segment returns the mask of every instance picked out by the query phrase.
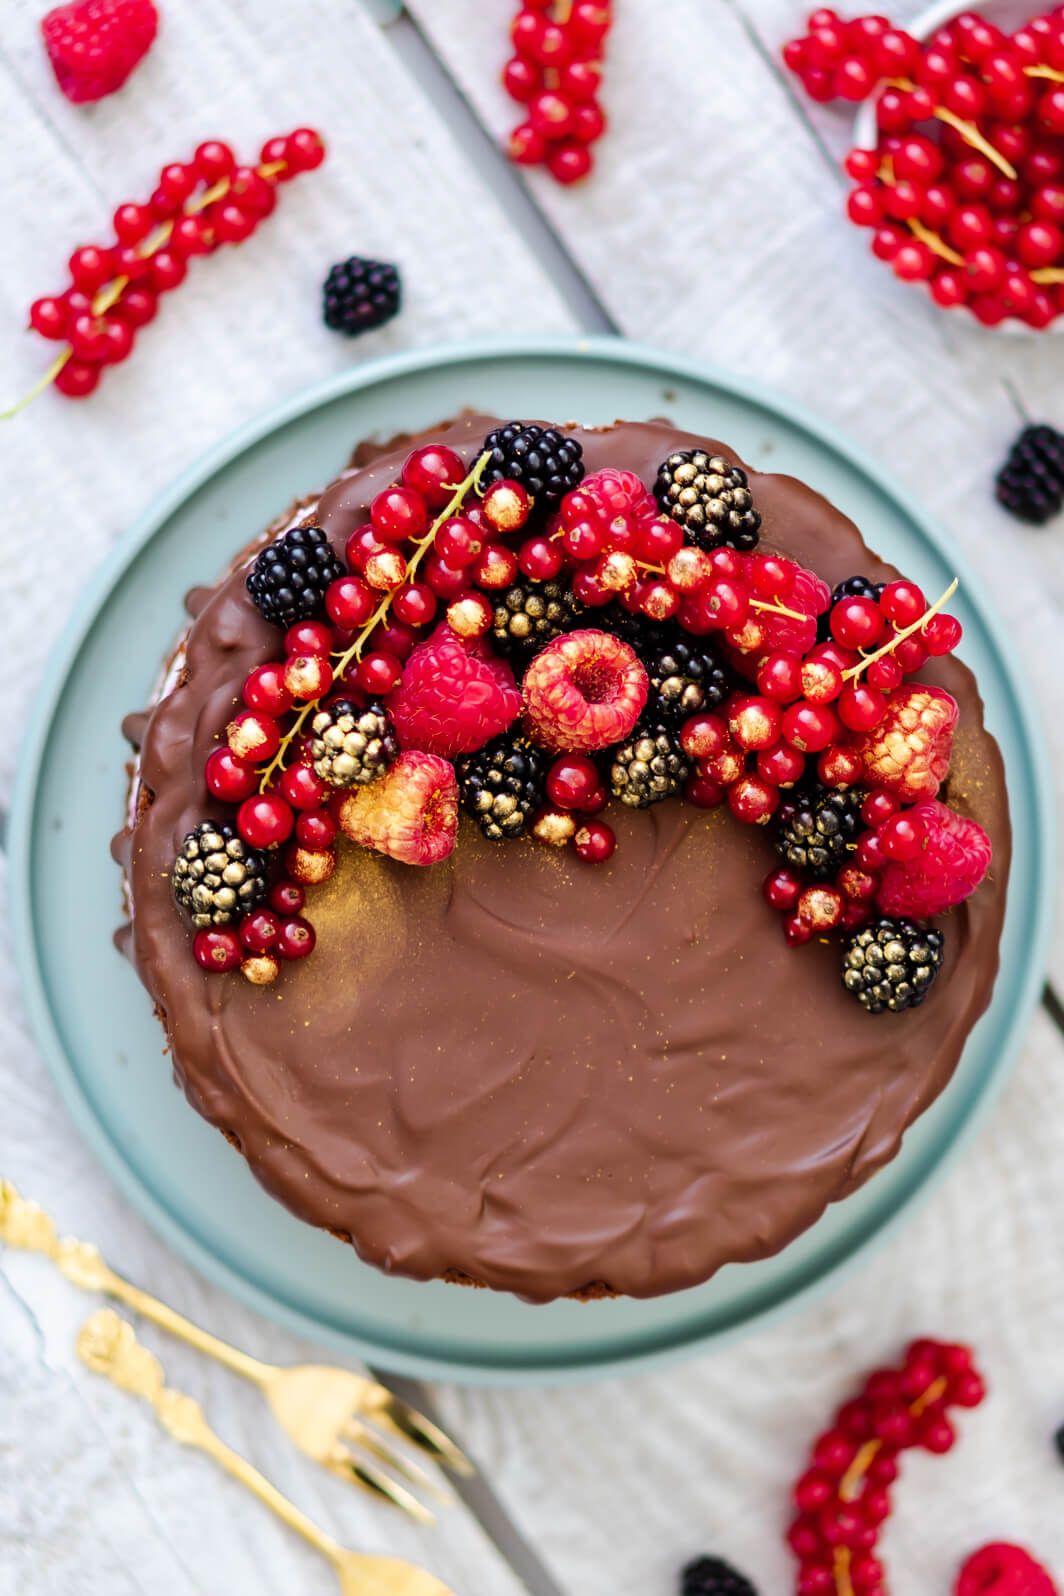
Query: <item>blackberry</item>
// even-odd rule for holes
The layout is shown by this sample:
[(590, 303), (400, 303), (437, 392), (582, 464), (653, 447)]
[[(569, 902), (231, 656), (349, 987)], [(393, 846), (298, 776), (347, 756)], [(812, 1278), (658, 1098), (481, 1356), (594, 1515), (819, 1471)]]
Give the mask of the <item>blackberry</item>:
[(1058, 1453), (1061, 1460), (1064, 1461), (1064, 1424), (1056, 1432), (1054, 1438), (1054, 1442)]
[(804, 872), (815, 880), (830, 879), (845, 864), (863, 826), (859, 812), (865, 794), (856, 788), (843, 791), (815, 784), (809, 789), (795, 793), (793, 807), (788, 805), (775, 825), (773, 839), (776, 850), (791, 866)]
[(495, 607), (491, 638), (498, 649), (520, 661), (525, 660), (556, 637), (575, 628), (581, 608), (568, 584), (557, 580), (539, 582), (527, 579), (516, 584), (502, 594)]
[(504, 733), (491, 740), (480, 750), (461, 757), (456, 764), (463, 807), (477, 822), (485, 837), (492, 841), (519, 837), (524, 833), (531, 815), (544, 801), (544, 783), (548, 760), (544, 753), (523, 738)]
[(650, 684), (647, 708), (663, 724), (678, 726), (691, 715), (716, 708), (729, 694), (729, 682), (726, 673), (713, 652), (699, 639), (687, 637), (667, 643), (653, 654), (644, 657)]
[(754, 507), (745, 472), (722, 456), (708, 454), (701, 449), (675, 452), (659, 467), (654, 493), (661, 510), (683, 528), (691, 542), (707, 551), (722, 546), (748, 551), (756, 546), (762, 517)]
[(323, 529), (317, 526), (301, 526), (286, 532), (258, 554), (246, 579), (247, 590), (264, 619), (271, 624), (287, 628), (299, 621), (310, 618), (319, 610), (329, 584), (346, 574), (345, 567), (334, 554)]
[(627, 741), (614, 749), (609, 776), (610, 790), (625, 806), (641, 809), (677, 794), (690, 774), (690, 765), (680, 745), (671, 722), (650, 717), (641, 721)]
[(173, 890), (177, 905), (190, 916), (193, 925), (198, 928), (228, 924), (258, 907), (267, 895), (266, 861), (263, 854), (249, 847), (230, 824), (203, 820), (186, 838), (171, 870)]
[(566, 493), (577, 487), (585, 473), (580, 442), (556, 429), (524, 424), (515, 421), (494, 430), (485, 438), (481, 451), (491, 450), (491, 457), (484, 474), (484, 483), (507, 479), (522, 483), (540, 510), (555, 510)]
[(401, 301), (400, 277), (396, 266), (352, 255), (347, 261), (332, 266), (323, 286), (323, 317), (325, 325), (350, 337), (384, 324), (398, 313)]
[(681, 1590), (683, 1596), (757, 1596), (756, 1589), (748, 1579), (723, 1559), (715, 1556), (703, 1556), (689, 1563), (683, 1570)]
[(886, 583), (875, 583), (861, 575), (855, 575), (837, 584), (832, 592), (829, 608), (817, 618), (817, 642), (827, 641), (831, 635), (831, 610), (838, 601), (845, 597), (857, 597), (868, 598), (875, 602), (879, 601)]
[(320, 779), (338, 789), (371, 783), (396, 759), (399, 749), (390, 718), (380, 702), (369, 702), (363, 710), (349, 700), (339, 700), (321, 709), (311, 720), (312, 743), (310, 749), (314, 772)]
[(596, 624), (629, 643), (644, 662), (679, 639), (686, 639), (690, 636), (682, 630), (675, 621), (658, 622), (639, 612), (631, 612), (615, 600), (607, 607), (596, 610)]
[(922, 1003), (942, 963), (944, 938), (938, 930), (922, 928), (912, 920), (884, 917), (860, 930), (845, 944), (842, 963), (842, 980), (845, 987), (870, 1014), (886, 1011), (899, 1012)]
[(1043, 524), (1059, 512), (1064, 504), (1064, 435), (1048, 425), (1032, 425), (1024, 429), (1014, 443), (1006, 461), (996, 476), (996, 499), (1016, 518), (1035, 525)]

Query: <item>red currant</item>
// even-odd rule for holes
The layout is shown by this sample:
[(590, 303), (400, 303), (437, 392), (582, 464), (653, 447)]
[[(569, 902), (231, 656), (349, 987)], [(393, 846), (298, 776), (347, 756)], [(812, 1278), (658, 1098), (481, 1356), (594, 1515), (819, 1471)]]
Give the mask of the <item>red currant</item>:
[(329, 849), (335, 840), (338, 828), (336, 820), (327, 810), (313, 809), (301, 813), (296, 817), (295, 834), (298, 845), (311, 851), (320, 852)]
[(237, 828), (242, 838), (253, 848), (268, 848), (284, 842), (291, 835), (295, 822), (294, 814), (289, 804), (279, 796), (272, 793), (248, 798), (241, 806), (237, 813)]
[(313, 620), (304, 620), (293, 625), (286, 632), (284, 642), (287, 655), (300, 654), (317, 655), (328, 657), (333, 646), (333, 637), (330, 628), (322, 622)]
[(67, 305), (62, 297), (48, 296), (37, 300), (31, 305), (29, 313), (29, 325), (42, 336), (51, 340), (58, 340), (65, 336), (67, 317)]
[(689, 758), (698, 759), (712, 758), (722, 752), (729, 740), (728, 725), (720, 715), (708, 714), (694, 715), (684, 722), (680, 730), (680, 745)]
[(326, 611), (333, 624), (345, 629), (356, 629), (365, 624), (373, 613), (376, 601), (373, 592), (364, 581), (354, 576), (345, 576), (334, 581), (326, 591), (324, 603)]
[(325, 147), (319, 132), (310, 128), (299, 128), (290, 133), (285, 141), (285, 157), (291, 172), (304, 172), (315, 169), (325, 160)]
[[(780, 912), (789, 912), (795, 908), (803, 886), (801, 875), (797, 872), (786, 867), (779, 867), (771, 872), (765, 879), (762, 885), (762, 894), (770, 907)], [(799, 1500), (798, 1505), (803, 1510), (807, 1510)], [(823, 1498), (813, 1506), (822, 1505)]]
[[(422, 568), (422, 573), (426, 584), (440, 597), (448, 600), (456, 598), (468, 589), (470, 581), (470, 572), (443, 559), (439, 554), (434, 552), (427, 557)], [(515, 576), (517, 566), (516, 557), (513, 561)]]
[(788, 707), (783, 716), (783, 735), (787, 742), (802, 752), (819, 752), (835, 740), (839, 730), (838, 716), (830, 706), (810, 704), (800, 700)]
[(177, 252), (164, 248), (153, 253), (151, 257), (150, 277), (152, 286), (156, 294), (168, 292), (179, 286), (187, 274), (187, 263)]
[(862, 820), (866, 826), (876, 830), (897, 813), (900, 807), (900, 801), (895, 794), (885, 788), (875, 788), (870, 791), (863, 800), (860, 811)]
[(838, 715), (844, 726), (853, 731), (866, 731), (878, 724), (886, 712), (886, 700), (883, 694), (858, 681), (850, 681), (844, 688), (837, 702)]
[(312, 925), (302, 917), (294, 917), (282, 921), (274, 950), (285, 960), (294, 961), (304, 958), (313, 951), (316, 941), (316, 935)]
[(758, 751), (756, 762), (756, 770), (761, 779), (776, 787), (785, 788), (793, 786), (801, 777), (805, 768), (805, 755), (782, 740), (770, 748)]
[(522, 165), (539, 165), (545, 160), (548, 146), (546, 140), (528, 123), (523, 123), (514, 129), (509, 136), (507, 143), (507, 154), (512, 162)]
[(233, 152), (226, 144), (216, 140), (209, 140), (199, 145), (193, 154), (193, 165), (198, 176), (208, 185), (212, 185), (229, 176), (235, 168), (236, 162)]
[(268, 909), (260, 909), (242, 919), (238, 929), (240, 938), (245, 947), (253, 952), (265, 952), (276, 942), (280, 928), (280, 921), (275, 913)]
[(520, 529), (528, 520), (532, 507), (532, 501), (526, 489), (518, 482), (504, 479), (494, 483), (486, 490), (480, 505), (480, 512), (488, 526), (499, 535), (506, 535)]
[(960, 622), (953, 616), (937, 613), (921, 628), (920, 635), (930, 655), (939, 656), (951, 653), (958, 645), (961, 639), (963, 630)]
[(329, 691), (333, 682), (333, 671), (328, 659), (319, 654), (302, 653), (290, 656), (285, 663), (283, 676), (284, 684), (294, 700), (316, 700)]
[(570, 185), (580, 181), (588, 176), (593, 167), (593, 158), (587, 145), (574, 141), (567, 141), (548, 149), (546, 162), (548, 169), (557, 181), (564, 185)]
[(887, 583), (878, 602), (884, 618), (903, 630), (918, 620), (926, 611), (927, 603), (922, 590), (914, 583), (904, 580)]
[(214, 973), (225, 973), (239, 967), (244, 955), (244, 950), (237, 932), (229, 927), (212, 927), (198, 930), (193, 941), (194, 957), (202, 969)]
[(81, 398), (88, 396), (97, 386), (100, 376), (100, 366), (77, 360), (68, 360), (54, 378), (53, 384), (57, 391), (68, 397)]
[(421, 497), (431, 510), (440, 510), (448, 503), (465, 477), (465, 468), (461, 459), (454, 451), (444, 445), (432, 444), (415, 449), (407, 458), (402, 469), (402, 483)]
[(778, 807), (780, 801), (778, 789), (756, 775), (747, 773), (727, 788), (727, 798), (730, 809), (737, 819), (745, 823), (762, 825), (767, 823)]
[(293, 808), (300, 811), (317, 809), (330, 794), (330, 787), (316, 775), (309, 765), (297, 763), (288, 767), (283, 773), (278, 784), (281, 794)]
[(392, 486), (377, 495), (370, 506), (371, 519), (378, 536), (386, 541), (396, 543), (418, 538), (428, 525), (428, 506), (421, 494), (408, 487)]
[(258, 783), (258, 774), (252, 765), (234, 756), (228, 746), (215, 749), (208, 757), (204, 771), (207, 788), (215, 797), (230, 803), (239, 803), (253, 793)]
[(369, 697), (384, 697), (396, 689), (402, 679), (402, 667), (400, 661), (393, 654), (380, 651), (368, 654), (359, 662), (356, 672), (356, 684)]
[(855, 785), (861, 781), (864, 772), (862, 759), (856, 750), (844, 744), (832, 744), (820, 754), (817, 766), (818, 778), (823, 785), (835, 788), (841, 788)]
[(616, 847), (616, 837), (611, 827), (605, 822), (592, 819), (586, 821), (578, 828), (573, 839), (575, 851), (583, 861), (595, 864), (604, 862), (611, 857)]
[(757, 681), (759, 692), (778, 703), (789, 703), (801, 696), (803, 689), (802, 659), (797, 655), (783, 652), (769, 654), (758, 668)]
[(268, 901), (272, 909), (283, 917), (298, 915), (303, 909), (305, 902), (305, 893), (302, 887), (291, 881), (278, 881), (270, 890)]
[(472, 579), (477, 586), (490, 591), (501, 590), (513, 585), (518, 573), (517, 557), (511, 549), (499, 544), (487, 544), (476, 559), (472, 568)]
[(407, 579), (408, 563), (403, 554), (393, 545), (379, 552), (370, 555), (365, 562), (363, 574), (370, 587), (382, 592), (391, 592)]
[(725, 796), (725, 789), (723, 785), (709, 777), (699, 774), (687, 783), (684, 790), (685, 799), (697, 808), (712, 808), (720, 804)]
[(379, 537), (375, 528), (370, 523), (359, 527), (348, 537), (345, 547), (345, 554), (348, 565), (360, 571), (364, 570), (367, 560), (374, 555), (384, 552), (391, 546)]
[(510, 97), (519, 103), (527, 103), (542, 90), (543, 76), (538, 67), (522, 56), (515, 56), (506, 63), (502, 75), (502, 83)]
[(522, 572), (532, 580), (546, 581), (556, 576), (561, 569), (563, 561), (563, 555), (558, 545), (546, 537), (539, 536), (528, 539), (518, 551), (518, 564)]

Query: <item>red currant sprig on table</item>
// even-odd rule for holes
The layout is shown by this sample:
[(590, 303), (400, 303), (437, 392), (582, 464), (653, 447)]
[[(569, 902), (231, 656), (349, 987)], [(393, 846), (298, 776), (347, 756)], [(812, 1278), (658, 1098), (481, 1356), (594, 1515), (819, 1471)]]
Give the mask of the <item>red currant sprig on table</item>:
[(501, 80), (510, 98), (527, 107), (526, 118), (512, 131), (506, 148), (512, 161), (522, 165), (545, 165), (557, 181), (568, 186), (588, 176), (594, 163), (590, 147), (605, 133), (606, 119), (598, 99), (606, 40), (613, 19), (610, 0), (524, 0), (510, 30), (515, 53), (504, 69)]
[(950, 1407), (972, 1408), (981, 1404), (986, 1390), (967, 1347), (924, 1339), (911, 1343), (900, 1370), (881, 1369), (868, 1376), (860, 1396), (839, 1408), (834, 1425), (819, 1437), (812, 1448), (810, 1466), (795, 1484), (794, 1499), (799, 1514), (786, 1536), (799, 1564), (795, 1586), (796, 1596), (886, 1596), (885, 1572), (874, 1551), (891, 1506), (889, 1489), (898, 1476), (898, 1456), (906, 1448), (920, 1447), (936, 1455), (950, 1451), (957, 1436), (947, 1413)]
[(982, 324), (992, 326), (1010, 318), (1041, 330), (1064, 311), (1064, 6), (1007, 35), (975, 12), (961, 15), (922, 44), (878, 15), (845, 22), (830, 8), (810, 14), (807, 35), (784, 46), (784, 60), (815, 100), (876, 98), (877, 148), (851, 150), (844, 167), (856, 184), (848, 198), (848, 215), (855, 224), (872, 229), (872, 250), (901, 280), (927, 283), (933, 300), (945, 309), (966, 306)]
[(84, 398), (95, 389), (106, 366), (119, 363), (131, 353), (138, 330), (156, 316), (160, 297), (180, 285), (194, 256), (211, 253), (222, 244), (243, 242), (276, 206), (278, 185), (322, 164), (326, 148), (316, 131), (306, 128), (266, 141), (257, 166), (239, 166), (230, 147), (214, 139), (200, 145), (188, 163), (170, 163), (162, 169), (157, 187), (147, 203), (124, 203), (113, 213), (114, 242), (107, 246), (80, 246), (69, 258), (70, 286), (60, 294), (39, 299), (30, 307), (29, 326), (44, 338), (66, 344), (38, 385), (1, 419), (15, 415), (49, 384), (69, 398)]

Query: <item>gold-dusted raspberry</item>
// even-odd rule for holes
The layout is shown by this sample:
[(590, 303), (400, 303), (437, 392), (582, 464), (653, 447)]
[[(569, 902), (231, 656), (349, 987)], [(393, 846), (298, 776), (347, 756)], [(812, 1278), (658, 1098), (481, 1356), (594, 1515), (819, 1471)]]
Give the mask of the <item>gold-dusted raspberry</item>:
[(532, 833), (538, 841), (559, 848), (566, 846), (575, 836), (577, 829), (577, 822), (571, 814), (556, 809), (549, 809), (541, 813), (532, 826)]

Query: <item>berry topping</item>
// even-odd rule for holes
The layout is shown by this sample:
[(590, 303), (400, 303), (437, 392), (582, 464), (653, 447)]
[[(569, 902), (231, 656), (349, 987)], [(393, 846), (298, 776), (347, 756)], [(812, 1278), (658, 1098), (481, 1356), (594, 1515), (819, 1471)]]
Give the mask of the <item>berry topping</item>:
[(527, 722), (534, 740), (555, 751), (592, 752), (622, 741), (630, 734), (647, 700), (648, 676), (631, 646), (603, 631), (579, 630), (552, 642), (534, 658), (521, 683)]
[(781, 811), (774, 830), (773, 841), (777, 851), (789, 865), (816, 880), (828, 880), (852, 858), (857, 836), (862, 828), (860, 813), (863, 793), (851, 791), (846, 792), (815, 785), (809, 791), (800, 793)]
[(271, 624), (286, 628), (299, 621), (312, 617), (322, 606), (326, 592), (332, 583), (346, 575), (343, 565), (335, 556), (323, 530), (315, 525), (291, 529), (263, 549), (255, 559), (246, 579), (247, 590), (264, 619)]
[(238, 967), (244, 957), (244, 947), (237, 933), (228, 927), (220, 928), (205, 928), (197, 931), (193, 941), (193, 954), (201, 968), (212, 973), (225, 973)]
[(380, 780), (354, 790), (341, 801), (337, 812), (342, 831), (354, 842), (411, 865), (432, 865), (447, 857), (455, 847), (458, 819), (458, 784), (453, 766), (445, 759), (431, 753), (404, 751)]
[(579, 442), (555, 429), (515, 421), (494, 430), (485, 438), (482, 448), (491, 454), (484, 478), (488, 483), (510, 479), (522, 485), (532, 497), (539, 511), (556, 509), (565, 495), (583, 479), (582, 447)]
[(575, 833), (573, 841), (574, 848), (578, 856), (586, 863), (598, 864), (606, 862), (616, 850), (616, 835), (607, 823), (591, 819), (584, 822)]
[[(659, 553), (646, 545), (659, 516), (658, 506), (639, 476), (631, 471), (608, 467), (583, 478), (578, 488), (566, 495), (561, 505), (562, 544), (566, 551), (582, 561), (607, 550), (641, 552), (643, 559)], [(680, 536), (677, 532), (674, 545), (679, 546)]]
[(955, 1596), (1058, 1596), (1057, 1588), (1049, 1574), (1025, 1549), (1011, 1543), (992, 1543), (982, 1547), (968, 1558), (959, 1571), (954, 1588)]
[(675, 452), (660, 466), (654, 488), (654, 493), (661, 510), (681, 526), (692, 543), (707, 550), (723, 545), (744, 550), (754, 548), (758, 540), (761, 518), (754, 506), (744, 471), (722, 456), (708, 454), (701, 449)]
[(542, 646), (575, 627), (582, 608), (566, 582), (560, 580), (544, 582), (526, 580), (509, 587), (495, 606), (492, 627), (492, 638), (496, 646), (516, 661), (525, 662)]
[(323, 707), (312, 719), (310, 752), (315, 775), (333, 788), (346, 788), (356, 785), (365, 785), (379, 777), (398, 755), (398, 747), (389, 715), (380, 702), (370, 702), (363, 710), (349, 700), (339, 700)]
[[(400, 274), (394, 265), (353, 256), (331, 268), (323, 286), (323, 319), (327, 327), (352, 337), (385, 323), (399, 312), (401, 300)], [(452, 480), (457, 483), (464, 473), (461, 469)]]
[[(878, 890), (878, 902), (886, 914), (928, 919), (960, 903), (973, 892), (985, 875), (991, 861), (991, 844), (983, 827), (935, 800), (924, 801), (887, 823), (880, 835), (881, 845), (888, 858)], [(901, 855), (888, 851), (892, 839), (883, 834), (891, 827), (898, 828), (903, 820), (917, 833), (914, 844)]]
[(1003, 507), (1020, 520), (1040, 526), (1059, 513), (1064, 503), (1064, 435), (1047, 425), (1033, 425), (1025, 428), (1013, 444), (1006, 461), (996, 477), (996, 497)]
[(882, 918), (857, 932), (845, 945), (842, 964), (843, 985), (871, 1015), (887, 1010), (897, 1013), (922, 1003), (942, 963), (943, 936), (934, 929), (922, 929), (909, 919)]
[(201, 928), (228, 925), (258, 907), (267, 896), (266, 859), (240, 836), (232, 825), (203, 821), (185, 839), (172, 870), (173, 892), (178, 905), (190, 918), (193, 925)]
[(543, 805), (546, 755), (522, 736), (503, 734), (475, 752), (464, 756), (456, 762), (463, 808), (477, 821), (483, 835), (492, 841), (518, 837), (525, 833), (531, 816)]
[(729, 680), (714, 651), (699, 639), (679, 636), (645, 658), (649, 680), (647, 711), (660, 721), (676, 725), (699, 712), (712, 710), (725, 701), (729, 688)]
[(863, 760), (868, 784), (888, 789), (906, 804), (934, 797), (948, 772), (953, 735), (958, 719), (958, 707), (952, 696), (940, 688), (913, 682), (899, 687), (886, 698), (883, 714), (869, 731), (855, 741)]
[(118, 90), (150, 49), (158, 28), (158, 13), (152, 0), (84, 0), (55, 8), (42, 19), (41, 27), (45, 48), (62, 93), (75, 104), (96, 101)]
[(615, 749), (609, 774), (610, 790), (625, 806), (641, 809), (677, 794), (689, 777), (691, 768), (673, 724), (650, 719), (644, 719), (630, 738)]
[(388, 704), (401, 747), (449, 757), (475, 750), (510, 726), (521, 710), (521, 697), (509, 665), (457, 637), (445, 624), (426, 642), (417, 646), (407, 660), (401, 684)]
[(779, 567), (786, 579), (786, 585), (779, 586), (770, 598), (759, 598), (754, 591), (758, 573), (758, 556), (738, 555), (739, 569), (737, 576), (731, 579), (750, 601), (735, 621), (725, 623), (729, 658), (743, 674), (756, 679), (758, 670), (768, 657), (777, 654), (804, 657), (816, 643), (818, 618), (830, 605), (829, 587), (816, 573), (792, 561), (774, 557), (772, 565)]
[(702, 1556), (692, 1561), (683, 1569), (681, 1583), (681, 1596), (757, 1596), (756, 1589), (750, 1581), (722, 1558), (714, 1556)]

